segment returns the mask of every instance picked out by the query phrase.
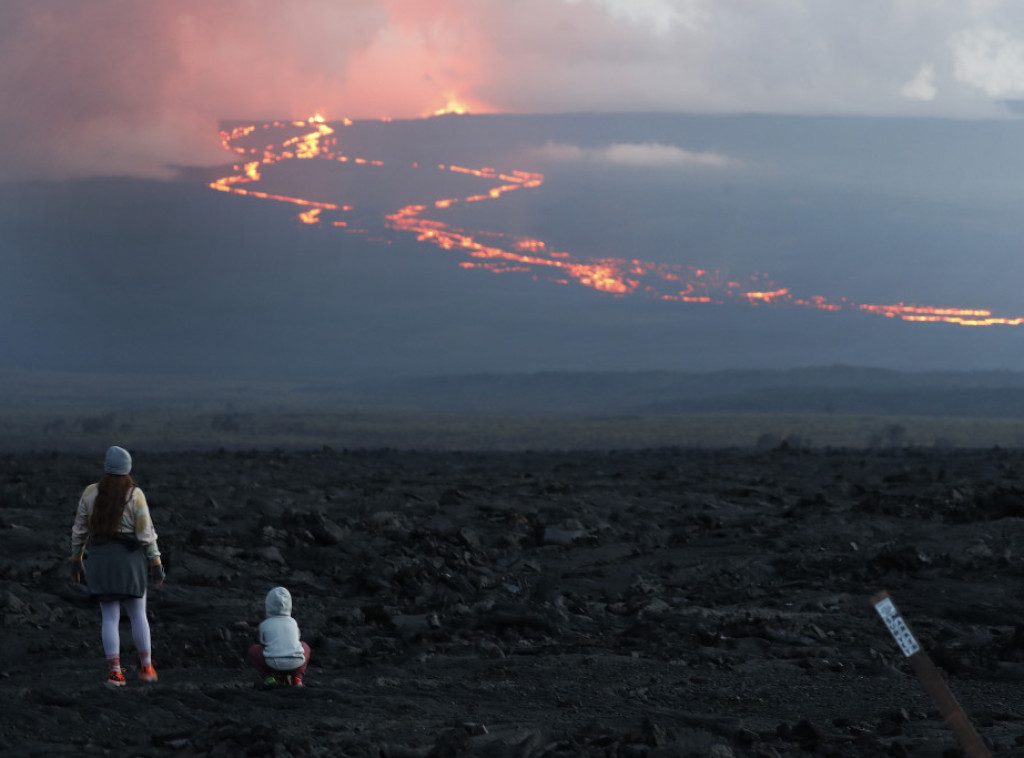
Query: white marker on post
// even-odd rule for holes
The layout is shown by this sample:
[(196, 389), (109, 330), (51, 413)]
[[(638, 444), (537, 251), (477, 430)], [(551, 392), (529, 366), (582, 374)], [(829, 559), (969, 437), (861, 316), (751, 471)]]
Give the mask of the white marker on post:
[(890, 598), (886, 596), (875, 604), (875, 609), (879, 614), (903, 653), (908, 658), (921, 650), (920, 645), (909, 629)]
[(922, 648), (886, 592), (882, 591), (871, 598), (871, 602), (932, 699), (940, 713), (949, 725), (968, 758), (992, 758), (990, 753), (928, 655)]

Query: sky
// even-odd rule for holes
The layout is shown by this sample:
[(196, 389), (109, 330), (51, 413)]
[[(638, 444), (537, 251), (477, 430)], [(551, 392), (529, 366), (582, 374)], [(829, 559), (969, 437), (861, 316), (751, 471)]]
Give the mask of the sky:
[(174, 165), (207, 165), (224, 160), (216, 130), (221, 119), (263, 120), (307, 117), (318, 111), (329, 118), (415, 118), (446, 109), (507, 113), (615, 112), (620, 111), (890, 115), (984, 118), (1005, 116), (1002, 100), (1024, 97), (1024, 4), (997, 0), (866, 0), (852, 4), (815, 0), (368, 0), (281, 2), (277, 0), (88, 0), (6, 0), (0, 7), (0, 180), (106, 175), (163, 176)]

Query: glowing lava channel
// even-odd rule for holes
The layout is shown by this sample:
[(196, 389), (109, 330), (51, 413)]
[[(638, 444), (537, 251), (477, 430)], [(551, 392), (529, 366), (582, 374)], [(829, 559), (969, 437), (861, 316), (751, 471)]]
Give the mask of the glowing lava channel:
[[(731, 281), (717, 271), (675, 265), (612, 258), (578, 260), (566, 252), (553, 251), (541, 240), (485, 231), (468, 231), (426, 216), (428, 212), (444, 211), (457, 204), (499, 200), (508, 192), (542, 187), (544, 175), (522, 171), (500, 172), (492, 168), (471, 168), (440, 164), (434, 169), (487, 180), (495, 184), (486, 192), (462, 197), (440, 198), (424, 204), (407, 205), (383, 216), (384, 229), (413, 234), (417, 240), (466, 256), (459, 266), (498, 273), (526, 273), (564, 284), (574, 283), (615, 296), (641, 294), (669, 301), (712, 304), (742, 303), (752, 306), (787, 306), (829, 311), (852, 310), (910, 322), (938, 322), (965, 326), (1024, 325), (1024, 317), (997, 317), (989, 310), (902, 304), (885, 305), (856, 303), (845, 298), (833, 302), (822, 296), (797, 297), (762, 274), (754, 274), (745, 281)], [(220, 133), (224, 147), (242, 158), (233, 168), (234, 173), (209, 183), (214, 190), (305, 207), (296, 217), (300, 223), (312, 226), (323, 225), (326, 211), (341, 214), (354, 210), (353, 206), (302, 197), (274, 194), (257, 188), (263, 180), (263, 168), (285, 161), (318, 159), (367, 166), (384, 166), (383, 161), (352, 157), (338, 151), (335, 130), (318, 114), (307, 121), (271, 122), (242, 126)], [(287, 137), (256, 147), (250, 146), (261, 132), (290, 133)], [(328, 225), (346, 232), (368, 234), (370, 230), (353, 228), (342, 218), (332, 218)], [(460, 112), (452, 104), (440, 113)], [(351, 126), (353, 122), (346, 118), (341, 126)], [(371, 239), (389, 243), (382, 235)]]

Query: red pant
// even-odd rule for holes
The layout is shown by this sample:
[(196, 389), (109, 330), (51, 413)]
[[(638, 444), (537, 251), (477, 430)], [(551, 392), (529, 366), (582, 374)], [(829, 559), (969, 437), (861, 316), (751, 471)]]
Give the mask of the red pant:
[(305, 659), (303, 664), (294, 670), (288, 671), (278, 671), (270, 668), (267, 664), (264, 655), (264, 646), (260, 644), (255, 644), (250, 647), (247, 653), (247, 661), (256, 671), (260, 677), (265, 678), (278, 675), (292, 675), (303, 676), (310, 660), (310, 649), (307, 643), (301, 642), (302, 647)]

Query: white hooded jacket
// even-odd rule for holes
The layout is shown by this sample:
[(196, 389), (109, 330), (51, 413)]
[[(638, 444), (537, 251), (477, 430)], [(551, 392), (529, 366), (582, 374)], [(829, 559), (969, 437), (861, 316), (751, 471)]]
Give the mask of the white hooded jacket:
[(300, 632), (297, 622), (291, 617), (292, 599), (289, 591), (283, 587), (276, 587), (268, 592), (265, 601), (266, 617), (259, 626), (259, 641), (264, 646), (264, 657), (268, 666), (276, 671), (291, 671), (301, 666), (305, 661), (305, 655), (300, 643)]

